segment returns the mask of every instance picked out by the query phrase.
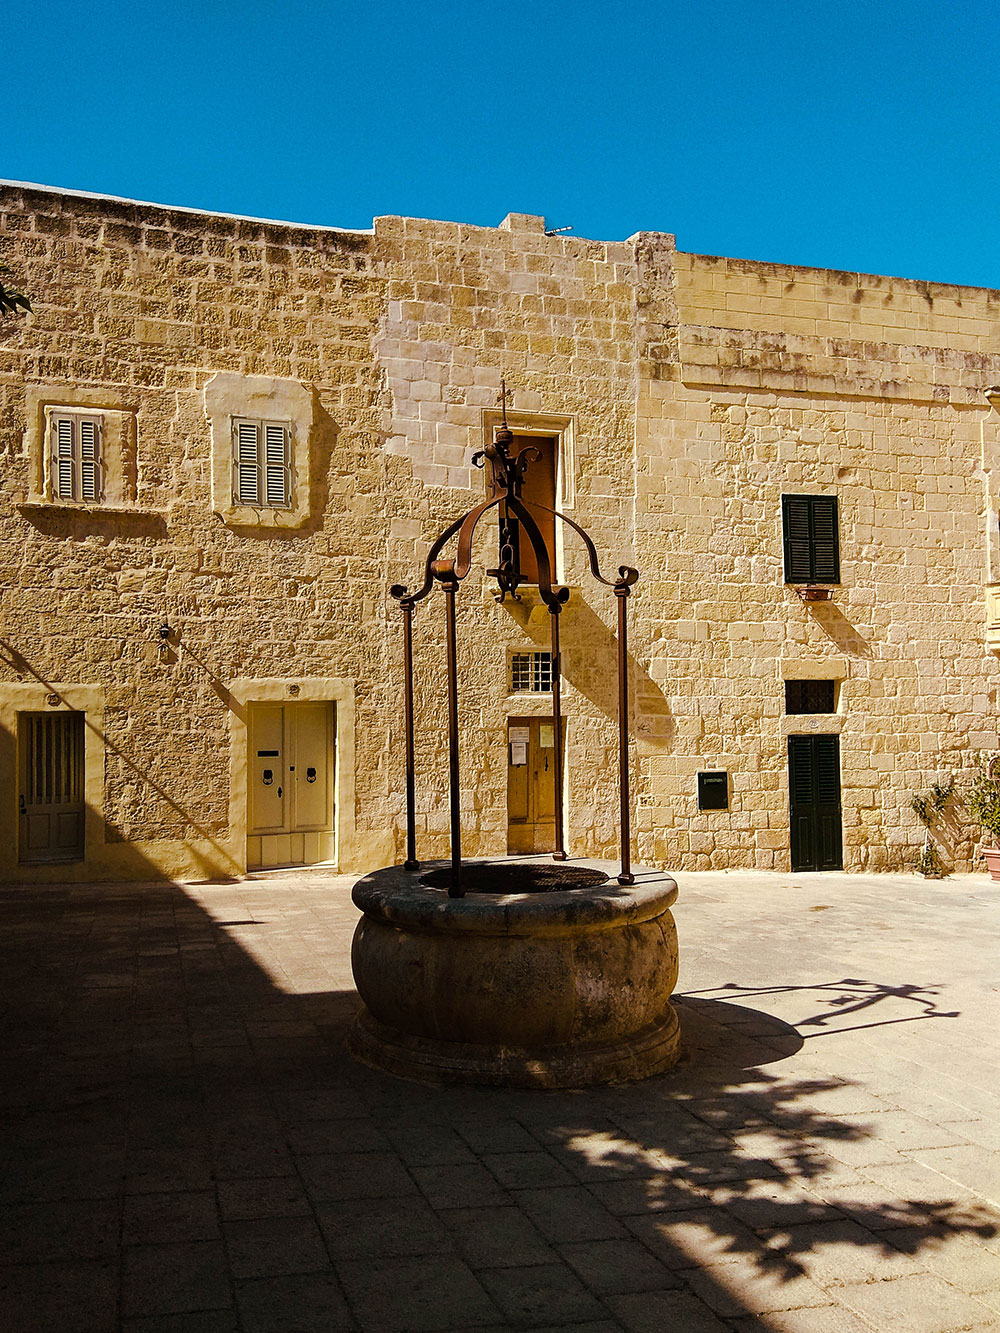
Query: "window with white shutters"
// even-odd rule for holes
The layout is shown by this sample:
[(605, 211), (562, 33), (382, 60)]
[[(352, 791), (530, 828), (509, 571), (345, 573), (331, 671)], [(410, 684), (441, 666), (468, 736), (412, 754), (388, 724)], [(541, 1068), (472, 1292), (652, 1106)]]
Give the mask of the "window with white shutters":
[(235, 504), (241, 506), (287, 509), (292, 506), (291, 456), (291, 433), (287, 423), (245, 418), (238, 418), (233, 423), (234, 462), (233, 498)]
[(782, 512), (784, 555), (784, 575), (786, 583), (840, 583), (839, 557), (838, 505), (836, 496), (782, 495)]
[(75, 413), (55, 412), (50, 415), (51, 463), (50, 471), (52, 496), (57, 499), (82, 503), (99, 503), (102, 498), (101, 455), (102, 431), (102, 418), (98, 415), (86, 415)]

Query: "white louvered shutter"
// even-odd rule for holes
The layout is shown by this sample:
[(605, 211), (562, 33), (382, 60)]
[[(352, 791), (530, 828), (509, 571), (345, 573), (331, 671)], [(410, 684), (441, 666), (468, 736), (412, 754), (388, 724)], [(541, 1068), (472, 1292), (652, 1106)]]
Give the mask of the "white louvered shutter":
[(260, 467), (260, 435), (259, 422), (240, 420), (234, 424), (234, 499), (237, 504), (256, 505), (261, 504)]
[(99, 430), (98, 421), (91, 419), (80, 419), (78, 423), (79, 436), (80, 472), (80, 498), (85, 501), (96, 501), (99, 497)]
[(75, 486), (76, 462), (75, 458), (76, 430), (76, 421), (71, 417), (57, 417), (53, 423), (54, 447), (52, 477), (55, 497), (71, 500), (75, 498)]
[(54, 413), (51, 420), (52, 448), (51, 481), (53, 497), (70, 501), (96, 503), (101, 500), (101, 442), (102, 418)]
[(265, 504), (270, 507), (287, 508), (291, 502), (291, 493), (289, 432), (286, 426), (279, 423), (263, 422), (265, 450)]

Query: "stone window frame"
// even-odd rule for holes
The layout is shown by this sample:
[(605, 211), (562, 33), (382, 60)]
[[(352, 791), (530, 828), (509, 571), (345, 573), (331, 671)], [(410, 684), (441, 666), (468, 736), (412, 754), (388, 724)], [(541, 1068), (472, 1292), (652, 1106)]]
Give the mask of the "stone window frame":
[[(782, 697), (786, 680), (831, 679), (835, 682), (836, 713), (799, 714), (780, 713), (778, 731), (783, 740), (790, 735), (809, 734), (840, 734), (844, 729), (847, 718), (851, 671), (851, 664), (847, 658), (839, 656), (815, 658), (792, 658), (780, 659), (777, 664), (777, 675)], [(783, 698), (774, 702), (783, 708)]]
[[(218, 372), (209, 379), (204, 388), (204, 404), (211, 431), (211, 459), (212, 509), (227, 525), (269, 528), (293, 528), (301, 526), (308, 520), (311, 510), (310, 437), (314, 422), (314, 402), (312, 392), (297, 381), (263, 376), (248, 376), (232, 372)], [(288, 507), (238, 504), (234, 492), (234, 426), (241, 419), (284, 424), (287, 428), (290, 442), (290, 494)]]
[[(116, 390), (74, 386), (31, 386), (26, 391), (26, 420), (25, 447), (30, 465), (28, 505), (49, 506), (91, 513), (137, 510), (136, 406)], [(99, 470), (100, 478), (98, 498), (91, 500), (58, 496), (53, 474), (52, 422), (61, 415), (100, 420)]]

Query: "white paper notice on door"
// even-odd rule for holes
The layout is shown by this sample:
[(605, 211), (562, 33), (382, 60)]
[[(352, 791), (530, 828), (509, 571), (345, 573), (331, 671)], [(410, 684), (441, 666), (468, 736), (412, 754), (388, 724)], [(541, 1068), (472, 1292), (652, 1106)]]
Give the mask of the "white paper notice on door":
[(511, 727), (509, 730), (509, 738), (511, 743), (522, 743), (527, 744), (530, 739), (530, 727)]
[(554, 748), (554, 726), (542, 724), (539, 727), (539, 748)]
[(511, 766), (523, 766), (527, 764), (527, 758), (528, 746), (527, 742), (512, 740), (510, 747), (510, 752), (511, 756), (510, 760)]

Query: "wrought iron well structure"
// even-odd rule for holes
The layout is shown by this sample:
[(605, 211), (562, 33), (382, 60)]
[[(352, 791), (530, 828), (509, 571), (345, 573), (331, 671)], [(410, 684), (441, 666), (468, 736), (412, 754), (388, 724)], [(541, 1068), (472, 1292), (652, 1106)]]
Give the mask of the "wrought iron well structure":
[[(474, 466), (491, 468), (492, 495), (448, 526), (429, 547), (422, 587), (412, 592), (404, 585), (392, 585), (390, 595), (399, 603), (403, 618), (405, 755), (406, 759), (406, 870), (421, 868), (416, 856), (413, 639), (413, 610), (439, 583), (445, 596), (449, 755), (449, 789), (451, 872), (448, 892), (451, 897), (464, 897), (461, 850), (456, 597), (460, 584), (471, 570), (473, 538), (479, 522), (490, 510), (498, 510), (499, 554), (497, 566), (485, 572), (498, 583), (498, 602), (509, 596), (521, 600), (517, 589), (528, 581), (521, 570), (520, 545), (522, 534), (529, 540), (536, 560), (538, 592), (550, 615), (554, 749), (555, 861), (566, 860), (563, 814), (563, 762), (561, 700), (560, 613), (570, 597), (570, 589), (553, 583), (552, 565), (544, 537), (530, 510), (536, 509), (554, 517), (578, 534), (587, 552), (591, 574), (600, 584), (613, 589), (617, 603), (617, 647), (621, 872), (617, 878), (621, 885), (632, 885), (630, 799), (628, 755), (628, 710), (627, 603), (639, 575), (635, 568), (620, 565), (617, 578), (608, 580), (601, 572), (595, 543), (581, 526), (557, 510), (522, 497), (527, 468), (541, 456), (530, 444), (513, 454), (514, 437), (506, 421), (506, 387), (502, 386), (502, 424), (492, 442), (472, 456)], [(442, 556), (447, 544), (458, 537), (454, 559)]]

